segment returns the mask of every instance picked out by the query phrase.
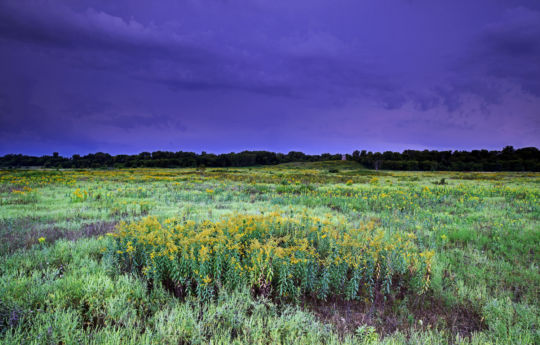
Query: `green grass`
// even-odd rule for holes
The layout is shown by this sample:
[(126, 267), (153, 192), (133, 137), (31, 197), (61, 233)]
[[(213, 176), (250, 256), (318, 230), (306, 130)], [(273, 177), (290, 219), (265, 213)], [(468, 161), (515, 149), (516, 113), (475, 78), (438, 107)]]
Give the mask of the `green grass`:
[[(355, 162), (340, 162), (293, 163), (270, 167), (219, 169), (142, 169), (59, 171), (53, 170), (0, 170), (0, 344), (230, 344), (339, 344), (540, 344), (540, 174), (526, 173), (378, 172), (364, 169)], [(421, 251), (434, 251), (429, 290), (425, 294), (401, 293), (394, 285), (389, 295), (348, 302), (333, 294), (316, 304), (309, 295), (288, 300), (276, 298), (275, 294), (256, 294), (246, 286), (235, 289), (216, 289), (212, 299), (199, 299), (196, 294), (179, 298), (167, 287), (119, 264), (117, 256), (108, 254), (112, 239), (105, 235), (120, 221), (136, 222), (153, 215), (160, 223), (168, 218), (199, 223), (206, 221), (218, 222), (235, 215), (259, 215), (273, 212), (294, 218), (304, 216), (325, 220), (345, 232), (371, 224), (388, 238), (413, 234), (415, 246)], [(443, 177), (447, 184), (438, 184)]]
[(353, 161), (320, 161), (318, 162), (300, 162), (282, 163), (272, 168), (277, 169), (283, 168), (287, 169), (291, 168), (302, 169), (335, 169), (358, 170), (362, 170), (367, 172), (371, 171), (364, 168), (360, 163)]

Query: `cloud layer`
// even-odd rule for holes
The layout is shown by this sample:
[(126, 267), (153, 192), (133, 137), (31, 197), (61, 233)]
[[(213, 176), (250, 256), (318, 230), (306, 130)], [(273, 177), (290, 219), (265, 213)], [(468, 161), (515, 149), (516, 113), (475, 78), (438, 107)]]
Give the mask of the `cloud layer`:
[(384, 5), (379, 1), (284, 1), (205, 0), (181, 2), (164, 0), (152, 5), (131, 1), (4, 1), (0, 5), (0, 152), (46, 153), (53, 150), (67, 153), (103, 150), (115, 153), (157, 149), (225, 152), (246, 149), (325, 151), (350, 151), (359, 147), (376, 150), (415, 148), (499, 148), (503, 145), (540, 146), (540, 37), (540, 6), (532, 1), (479, 0), (473, 3), (462, 0), (443, 4), (425, 0), (393, 0)]

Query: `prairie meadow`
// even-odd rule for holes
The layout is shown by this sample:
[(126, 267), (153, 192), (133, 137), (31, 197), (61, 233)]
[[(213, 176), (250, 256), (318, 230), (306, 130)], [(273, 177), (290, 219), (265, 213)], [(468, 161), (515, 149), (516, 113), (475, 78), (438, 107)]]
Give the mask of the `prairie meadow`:
[(0, 170), (0, 344), (540, 344), (540, 173), (397, 172), (366, 170), (356, 162), (334, 161), (328, 162), (283, 164), (269, 167), (233, 168), (70, 170)]

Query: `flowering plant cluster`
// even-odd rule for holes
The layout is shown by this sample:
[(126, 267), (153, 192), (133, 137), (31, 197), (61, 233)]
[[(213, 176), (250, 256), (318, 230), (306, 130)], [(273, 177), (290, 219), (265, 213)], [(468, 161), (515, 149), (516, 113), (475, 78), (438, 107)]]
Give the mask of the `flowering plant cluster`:
[(74, 202), (82, 202), (88, 199), (89, 195), (89, 194), (86, 190), (82, 190), (79, 188), (77, 188), (71, 195), (71, 200)]
[(247, 286), (257, 291), (264, 291), (280, 298), (297, 298), (305, 295), (325, 300), (329, 295), (337, 295), (349, 299), (372, 298), (377, 291), (389, 296), (397, 288), (406, 288), (420, 294), (429, 287), (433, 251), (422, 251), (416, 246), (414, 233), (389, 235), (372, 222), (351, 230), (345, 225), (334, 225), (328, 220), (310, 216), (290, 217), (277, 212), (264, 215), (247, 215), (237, 214), (218, 222), (207, 221), (200, 223), (173, 218), (160, 222), (156, 217), (147, 217), (137, 222), (119, 224), (113, 234), (108, 250), (124, 269), (145, 275), (150, 280), (174, 286), (175, 290), (207, 299), (212, 298), (222, 288), (233, 289), (240, 286)]

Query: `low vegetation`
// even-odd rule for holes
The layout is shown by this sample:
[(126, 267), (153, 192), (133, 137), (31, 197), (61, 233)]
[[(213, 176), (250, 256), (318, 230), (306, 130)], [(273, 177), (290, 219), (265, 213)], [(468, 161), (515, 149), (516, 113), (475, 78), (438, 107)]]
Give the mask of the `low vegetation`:
[(540, 175), (536, 173), (402, 172), (365, 170), (351, 162), (331, 161), (250, 168), (75, 170), (0, 170), (0, 343), (5, 344), (474, 344), (540, 344), (540, 225)]

